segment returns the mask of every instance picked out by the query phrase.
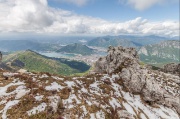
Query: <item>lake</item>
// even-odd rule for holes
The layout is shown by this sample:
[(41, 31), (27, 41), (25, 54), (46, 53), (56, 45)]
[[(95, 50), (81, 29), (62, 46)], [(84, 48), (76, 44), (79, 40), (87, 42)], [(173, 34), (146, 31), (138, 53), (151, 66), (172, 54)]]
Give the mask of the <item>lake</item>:
[[(72, 58), (78, 56), (79, 54), (68, 53), (64, 53), (50, 52), (38, 52), (39, 54), (49, 57), (62, 58)], [(108, 54), (105, 52), (98, 52), (94, 55), (105, 56)]]
[(49, 57), (62, 58), (71, 58), (76, 56), (76, 54), (68, 53), (64, 53), (50, 52), (39, 52), (39, 54)]

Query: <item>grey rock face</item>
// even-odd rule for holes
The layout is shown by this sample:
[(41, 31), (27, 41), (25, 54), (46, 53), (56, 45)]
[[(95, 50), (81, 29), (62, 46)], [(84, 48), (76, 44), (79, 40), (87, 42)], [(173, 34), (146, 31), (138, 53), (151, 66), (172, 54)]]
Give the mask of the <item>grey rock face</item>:
[(96, 63), (95, 71), (99, 73), (111, 73), (118, 72), (124, 68), (122, 67), (126, 67), (130, 65), (137, 65), (139, 61), (137, 53), (138, 52), (134, 49), (136, 48), (124, 48), (120, 46), (118, 47), (114, 47), (110, 46), (108, 49), (108, 55), (105, 57), (104, 58), (100, 58)]
[[(95, 66), (95, 72), (102, 73), (106, 73), (110, 74), (115, 73), (119, 75), (119, 80), (122, 80), (123, 84), (124, 87), (130, 92), (141, 95), (142, 99), (150, 105), (155, 103), (156, 104), (164, 105), (173, 108), (175, 108), (178, 114), (180, 115), (180, 85), (179, 80), (180, 82), (180, 77), (178, 76), (173, 75), (164, 73), (159, 71), (154, 71), (147, 68), (139, 64), (139, 58), (137, 54), (137, 51), (133, 48), (124, 48), (120, 46), (118, 47), (109, 47), (107, 56), (99, 59), (96, 63)], [(175, 68), (171, 68), (171, 69), (172, 71), (177, 70), (179, 65)], [(166, 66), (171, 67), (171, 65)]]
[(173, 63), (168, 64), (164, 65), (164, 70), (163, 68), (164, 72), (169, 73), (180, 75), (180, 62), (179, 64)]

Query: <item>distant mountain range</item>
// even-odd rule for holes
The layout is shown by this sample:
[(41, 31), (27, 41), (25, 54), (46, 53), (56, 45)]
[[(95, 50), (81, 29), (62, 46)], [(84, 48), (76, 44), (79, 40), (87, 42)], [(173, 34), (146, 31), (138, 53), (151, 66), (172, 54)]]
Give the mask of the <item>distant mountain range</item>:
[(137, 44), (130, 41), (124, 39), (120, 39), (115, 37), (99, 37), (101, 38), (97, 38), (88, 42), (88, 45), (91, 46), (102, 47), (117, 46), (121, 45), (122, 46), (127, 47), (131, 47), (142, 46), (139, 44)]
[[(49, 51), (61, 53), (72, 53), (84, 55), (90, 55), (98, 52), (95, 50), (89, 47), (90, 46), (96, 46), (93, 48), (97, 48), (101, 47), (106, 48), (110, 46), (135, 47), (139, 52), (142, 61), (146, 63), (153, 64), (161, 66), (166, 63), (174, 62), (178, 62), (179, 54), (178, 55), (179, 48), (177, 48), (179, 44), (178, 37), (169, 38), (151, 35), (152, 36), (135, 36), (125, 35), (121, 35), (119, 36), (106, 36), (94, 38), (93, 37), (91, 41), (90, 38), (86, 38), (89, 40), (82, 40), (82, 37), (78, 37), (74, 39), (72, 38), (63, 38), (62, 41), (57, 39), (47, 40), (45, 37), (45, 40), (0, 40), (0, 51), (5, 51), (1, 53), (8, 55), (7, 54), (10, 52), (23, 51), (29, 49), (35, 51), (40, 51), (44, 52)], [(81, 40), (84, 43), (80, 43)], [(64, 45), (62, 44), (68, 44), (70, 45)], [(171, 39), (175, 39), (176, 40), (171, 40)], [(79, 42), (79, 43), (75, 43), (75, 42)]]
[[(157, 36), (150, 35), (152, 36), (135, 36), (125, 35), (122, 35), (118, 36), (106, 36), (94, 38), (92, 37), (62, 37), (57, 37), (53, 38), (49, 37), (38, 38), (34, 40), (30, 39), (19, 40), (16, 38), (15, 37), (13, 41), (12, 39), (14, 38), (8, 39), (4, 39), (0, 38), (0, 51), (10, 52), (15, 51), (21, 51), (31, 49), (29, 50), (38, 51), (56, 51), (60, 49), (63, 45), (68, 45), (72, 43), (85, 44), (89, 46), (105, 47), (106, 48), (111, 45), (112, 46), (118, 46), (120, 45), (126, 47), (134, 47), (138, 48), (145, 45), (154, 44), (164, 40), (176, 40), (179, 38), (177, 37), (170, 38)], [(90, 51), (88, 50), (88, 52), (92, 52)], [(65, 48), (66, 50), (68, 49), (66, 48)]]
[(141, 47), (139, 51), (138, 52), (140, 56), (140, 59), (144, 62), (149, 64), (158, 65), (156, 66), (161, 66), (167, 63), (174, 62), (180, 62), (180, 41), (176, 40), (167, 40), (169, 41), (164, 41), (157, 44), (149, 45), (148, 45)]
[[(72, 61), (65, 59), (61, 59), (55, 58), (57, 59), (50, 58), (39, 54), (33, 51), (29, 50), (26, 51), (18, 52), (5, 56), (3, 60), (3, 63), (6, 64), (6, 69), (7, 69), (7, 66), (12, 69), (14, 70), (25, 69), (32, 72), (47, 72), (55, 74), (67, 75), (84, 72), (88, 70), (91, 67), (85, 64), (86, 63), (76, 61)], [(4, 65), (1, 66), (3, 66), (5, 67)]]
[(169, 40), (169, 38), (157, 36), (150, 35), (152, 36), (131, 36), (125, 35), (121, 35), (119, 36), (110, 36), (98, 37), (88, 42), (89, 47), (90, 46), (103, 47), (107, 47), (111, 45), (112, 46), (120, 46), (118, 45), (125, 47), (134, 47), (138, 48), (145, 45), (159, 43), (161, 41), (165, 40)]
[(37, 51), (50, 51), (57, 50), (57, 48), (61, 47), (57, 44), (49, 43), (41, 43), (36, 41), (24, 40), (0, 40), (0, 50), (3, 51), (10, 52), (27, 50), (29, 49)]
[(84, 55), (90, 55), (94, 53), (94, 50), (90, 48), (85, 45), (80, 44), (78, 43), (74, 43), (76, 44), (71, 44), (63, 47), (56, 51), (59, 52), (72, 53)]

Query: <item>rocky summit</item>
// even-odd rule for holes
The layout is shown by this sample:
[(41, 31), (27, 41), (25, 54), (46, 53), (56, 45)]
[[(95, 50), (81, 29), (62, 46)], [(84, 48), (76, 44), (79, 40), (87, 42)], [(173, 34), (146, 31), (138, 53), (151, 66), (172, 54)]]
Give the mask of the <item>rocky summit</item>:
[[(96, 64), (96, 68), (95, 71), (101, 73), (109, 73), (107, 74), (117, 73), (119, 77), (119, 80), (121, 80), (123, 87), (128, 91), (134, 94), (138, 94), (141, 95), (143, 100), (147, 103), (151, 105), (155, 105), (158, 104), (166, 106), (166, 107), (175, 108), (176, 112), (180, 115), (180, 80), (179, 76), (176, 76), (158, 71), (154, 71), (147, 69), (147, 68), (140, 65), (138, 57), (137, 52), (136, 50), (132, 48), (114, 47), (109, 47), (107, 56), (98, 60)], [(174, 72), (178, 70), (179, 65), (171, 64), (165, 66), (166, 71), (167, 70), (174, 70), (171, 72)], [(171, 67), (173, 68), (168, 68)]]
[(147, 68), (139, 62), (139, 58), (137, 52), (134, 48), (125, 48), (118, 46), (120, 47), (109, 47), (107, 56), (99, 59), (96, 63), (93, 72), (87, 76), (75, 77), (68, 77), (46, 73), (19, 72), (13, 73), (0, 69), (0, 117), (3, 119), (28, 119), (100, 119), (180, 119), (180, 78), (179, 76), (159, 71), (154, 71)]

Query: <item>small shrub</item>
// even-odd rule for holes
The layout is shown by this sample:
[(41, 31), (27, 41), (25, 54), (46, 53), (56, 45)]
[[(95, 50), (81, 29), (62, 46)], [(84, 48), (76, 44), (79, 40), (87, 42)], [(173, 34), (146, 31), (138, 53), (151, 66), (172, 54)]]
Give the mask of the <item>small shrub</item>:
[(9, 93), (15, 90), (17, 90), (15, 89), (19, 86), (16, 85), (15, 86), (11, 86), (7, 88), (6, 93)]
[(70, 94), (70, 91), (72, 91), (68, 88), (66, 87), (62, 89), (59, 94), (62, 100), (63, 99), (68, 99)]

